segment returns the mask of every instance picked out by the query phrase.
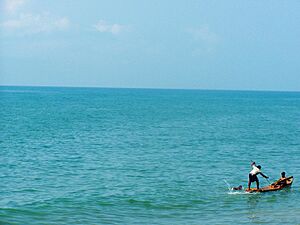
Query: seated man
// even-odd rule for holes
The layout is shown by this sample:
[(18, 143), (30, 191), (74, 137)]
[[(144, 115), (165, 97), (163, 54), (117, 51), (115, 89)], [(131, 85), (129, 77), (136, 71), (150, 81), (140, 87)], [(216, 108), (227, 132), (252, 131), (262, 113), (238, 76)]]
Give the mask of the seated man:
[(280, 180), (285, 180), (286, 179), (285, 172), (283, 172), (282, 171)]
[(272, 185), (276, 186), (280, 186), (284, 185), (284, 187), (287, 183), (287, 180), (285, 174), (285, 172), (282, 172), (281, 174), (281, 178), (272, 184)]

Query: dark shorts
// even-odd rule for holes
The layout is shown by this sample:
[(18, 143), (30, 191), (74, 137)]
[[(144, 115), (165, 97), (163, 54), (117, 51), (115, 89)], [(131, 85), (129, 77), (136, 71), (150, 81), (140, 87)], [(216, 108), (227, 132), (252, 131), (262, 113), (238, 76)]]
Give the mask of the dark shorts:
[(256, 175), (253, 175), (249, 174), (249, 181), (252, 182), (258, 182), (258, 179)]

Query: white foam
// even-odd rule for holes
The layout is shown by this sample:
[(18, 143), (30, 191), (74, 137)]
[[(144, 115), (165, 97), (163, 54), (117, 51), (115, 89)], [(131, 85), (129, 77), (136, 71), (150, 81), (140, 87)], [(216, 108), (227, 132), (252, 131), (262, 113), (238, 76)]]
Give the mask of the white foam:
[(250, 195), (254, 194), (258, 194), (253, 192), (252, 193), (243, 191), (231, 191), (226, 194), (235, 195), (247, 195), (252, 194)]

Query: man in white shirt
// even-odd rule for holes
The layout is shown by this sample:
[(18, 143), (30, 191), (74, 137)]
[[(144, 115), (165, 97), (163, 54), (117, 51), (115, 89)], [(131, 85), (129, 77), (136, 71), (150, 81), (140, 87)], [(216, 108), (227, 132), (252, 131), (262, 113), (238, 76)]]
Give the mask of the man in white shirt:
[(268, 176), (264, 175), (261, 171), (261, 167), (260, 165), (256, 166), (255, 162), (252, 162), (251, 167), (252, 165), (252, 170), (250, 171), (249, 176), (248, 188), (249, 190), (252, 182), (256, 182), (257, 186), (257, 189), (259, 189), (259, 181), (257, 175), (259, 174), (263, 176), (265, 178), (269, 178)]

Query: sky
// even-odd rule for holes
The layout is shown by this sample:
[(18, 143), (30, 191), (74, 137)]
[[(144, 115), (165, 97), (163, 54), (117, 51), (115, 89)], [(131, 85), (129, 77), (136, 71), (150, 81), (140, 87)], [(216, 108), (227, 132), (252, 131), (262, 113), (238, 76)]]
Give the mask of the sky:
[(0, 0), (0, 85), (59, 86), (75, 86), (147, 88), (211, 89), (300, 91), (300, 1), (296, 0), (283, 1), (269, 0), (229, 0), (225, 1), (213, 0), (150, 0), (20, 0)]

